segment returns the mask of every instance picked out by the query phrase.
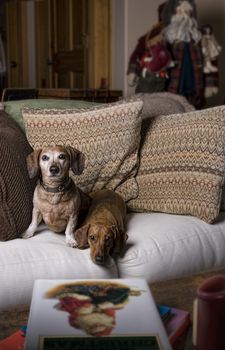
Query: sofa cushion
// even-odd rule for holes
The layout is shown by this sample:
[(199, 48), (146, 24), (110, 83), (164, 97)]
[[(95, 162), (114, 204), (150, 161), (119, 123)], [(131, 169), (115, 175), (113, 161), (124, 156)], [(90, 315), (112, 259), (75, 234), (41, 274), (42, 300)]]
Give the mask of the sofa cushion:
[(143, 108), (141, 114), (143, 119), (155, 117), (161, 115), (167, 115), (171, 114), (189, 112), (195, 110), (195, 107), (190, 104), (184, 96), (183, 96), (168, 92), (159, 92), (155, 93), (138, 93), (134, 95), (129, 96), (126, 100), (128, 101), (140, 99), (143, 101)]
[(162, 281), (200, 272), (204, 270), (224, 268), (225, 215), (225, 213), (221, 213), (216, 222), (212, 226), (193, 216), (172, 215), (161, 213), (128, 213), (127, 218), (126, 229), (128, 236), (124, 255), (115, 261), (111, 259), (105, 267), (93, 263), (90, 258), (90, 248), (82, 250), (67, 247), (65, 243), (65, 235), (51, 232), (42, 223), (34, 236), (27, 240), (21, 239), (12, 240), (7, 242), (0, 242), (0, 274), (1, 278), (0, 299), (0, 311), (29, 305), (31, 299), (34, 280), (38, 279), (93, 278), (131, 278), (138, 277), (146, 279), (148, 283)]
[(39, 108), (46, 108), (44, 109), (53, 108), (61, 109), (70, 108), (83, 108), (98, 105), (98, 103), (83, 101), (76, 100), (56, 99), (29, 99), (25, 100), (5, 101), (3, 103), (5, 111), (17, 122), (23, 131), (25, 131), (25, 127), (23, 118), (22, 114), (22, 110), (24, 107)]
[(74, 179), (77, 185), (85, 192), (89, 192), (105, 188), (115, 190), (121, 194), (126, 201), (137, 196), (137, 184), (134, 177), (137, 169), (139, 160), (138, 153), (140, 139), (141, 121), (140, 112), (143, 104), (141, 100), (127, 103), (120, 102), (83, 110), (73, 109), (60, 110), (58, 109), (35, 109), (23, 108), (23, 117), (25, 122), (27, 137), (32, 146), (36, 149), (49, 145), (61, 144), (73, 146), (84, 153), (86, 159), (84, 172), (79, 176), (71, 175)]
[(93, 278), (97, 279), (118, 277), (116, 264), (111, 258), (106, 266), (101, 266), (93, 263), (90, 258), (90, 253), (89, 249), (85, 250), (76, 249), (66, 246), (64, 234), (57, 234), (48, 230), (45, 225), (41, 224), (38, 229), (37, 234), (28, 239), (17, 239), (6, 242), (0, 242), (0, 274), (1, 278), (0, 299), (0, 310), (20, 308), (24, 306), (29, 306), (31, 299), (34, 281), (37, 279), (60, 279)]
[(5, 112), (1, 111), (0, 114), (0, 177), (0, 240), (7, 240), (19, 237), (26, 230), (30, 223), (33, 205), (32, 202), (35, 179), (30, 182), (26, 166), (26, 156), (33, 151), (26, 138), (26, 137), (15, 121), (10, 118)]
[(160, 116), (153, 119), (148, 119), (144, 120), (142, 130), (142, 144), (140, 154), (140, 165), (136, 178), (139, 188), (139, 193), (136, 199), (131, 200), (128, 204), (131, 210), (146, 211), (154, 211), (178, 214), (188, 214), (196, 216), (210, 223), (213, 222), (218, 215), (220, 208), (221, 195), (224, 176), (225, 164), (225, 107), (222, 106), (198, 111), (188, 112), (188, 113), (165, 116)]
[(225, 213), (220, 213), (218, 219), (212, 224), (207, 223), (194, 216), (182, 215), (174, 215), (162, 213), (130, 213), (127, 217), (127, 229), (128, 237), (125, 254), (117, 260), (119, 276), (122, 278), (141, 277), (146, 279), (148, 283), (168, 280), (182, 277), (209, 270), (217, 270), (224, 268), (225, 264), (224, 252), (225, 232)]

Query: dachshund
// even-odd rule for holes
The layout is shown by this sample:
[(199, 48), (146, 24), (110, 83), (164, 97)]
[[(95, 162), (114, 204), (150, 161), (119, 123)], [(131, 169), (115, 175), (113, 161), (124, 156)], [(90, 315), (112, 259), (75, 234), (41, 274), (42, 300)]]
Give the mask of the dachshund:
[(39, 180), (34, 192), (33, 199), (33, 205), (32, 220), (28, 228), (21, 237), (28, 238), (33, 236), (39, 224), (43, 220), (49, 229), (57, 233), (65, 232), (66, 240), (66, 244), (72, 247), (76, 247), (77, 243), (74, 238), (74, 231), (76, 227), (80, 209), (88, 208), (90, 204), (90, 197), (84, 193), (76, 186), (74, 182), (69, 176), (70, 167), (74, 174), (79, 175), (83, 172), (85, 163), (85, 155), (76, 149), (69, 146), (65, 147), (59, 145), (52, 147), (48, 147), (33, 151), (27, 158), (27, 166), (30, 179), (38, 175)]
[(120, 195), (111, 190), (100, 190), (90, 194), (92, 201), (85, 219), (80, 228), (77, 229), (74, 234), (79, 248), (82, 249), (90, 246), (90, 254), (91, 258), (94, 263), (103, 264), (106, 262), (109, 255), (120, 254), (124, 247), (128, 236), (127, 235), (124, 228), (126, 212), (126, 204)]

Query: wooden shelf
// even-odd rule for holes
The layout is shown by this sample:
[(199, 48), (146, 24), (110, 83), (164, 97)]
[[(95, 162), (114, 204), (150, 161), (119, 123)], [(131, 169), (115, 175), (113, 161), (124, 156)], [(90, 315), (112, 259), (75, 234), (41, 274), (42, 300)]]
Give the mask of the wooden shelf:
[(52, 98), (59, 99), (84, 100), (93, 102), (106, 103), (115, 102), (119, 100), (123, 95), (121, 90), (96, 89), (63, 89), (59, 88), (59, 89), (55, 88), (47, 89), (49, 88), (41, 89), (26, 89), (20, 88), (16, 89), (6, 88), (3, 92), (2, 97), (2, 101), (16, 100), (27, 99), (39, 98), (46, 99)]

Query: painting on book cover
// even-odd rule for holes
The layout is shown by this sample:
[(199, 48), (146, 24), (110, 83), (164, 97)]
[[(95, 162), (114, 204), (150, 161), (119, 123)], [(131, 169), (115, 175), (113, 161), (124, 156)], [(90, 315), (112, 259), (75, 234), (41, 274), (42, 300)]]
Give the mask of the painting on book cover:
[(68, 322), (71, 327), (82, 330), (85, 334), (97, 336), (105, 336), (111, 334), (116, 325), (116, 312), (125, 308), (129, 301), (130, 296), (138, 297), (144, 292), (139, 289), (131, 287), (120, 283), (104, 281), (83, 281), (81, 282), (75, 282), (68, 284), (61, 284), (47, 291), (46, 296), (48, 298), (56, 298), (58, 302), (54, 306), (57, 310), (67, 312), (68, 314)]
[[(52, 307), (59, 312), (59, 318), (61, 313), (67, 314), (67, 325), (74, 328), (74, 336), (68, 335), (58, 337), (56, 336), (40, 336), (39, 350), (57, 349), (61, 349), (63, 344), (67, 344), (66, 349), (74, 349), (74, 345), (79, 348), (79, 343), (82, 342), (82, 350), (99, 348), (109, 349), (114, 348), (139, 349), (161, 350), (158, 334), (138, 334), (134, 336), (125, 334), (121, 328), (118, 332), (117, 315), (120, 319), (120, 314), (129, 309), (130, 300), (133, 312), (128, 314), (128, 319), (132, 313), (134, 317), (139, 308), (135, 312), (134, 307), (134, 299), (139, 299), (146, 291), (136, 287), (129, 286), (129, 285), (112, 281), (83, 281), (60, 284), (48, 290), (45, 295), (46, 299), (57, 300)], [(65, 322), (65, 317), (61, 320)], [(66, 325), (62, 324), (65, 329)]]

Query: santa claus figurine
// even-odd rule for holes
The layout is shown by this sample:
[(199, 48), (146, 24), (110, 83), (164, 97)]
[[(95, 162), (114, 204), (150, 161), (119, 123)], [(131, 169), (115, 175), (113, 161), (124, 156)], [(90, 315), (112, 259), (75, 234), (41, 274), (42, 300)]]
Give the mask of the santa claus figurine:
[(164, 28), (163, 32), (165, 40), (168, 44), (175, 65), (169, 72), (170, 76), (167, 90), (171, 92), (185, 96), (197, 107), (201, 107), (204, 99), (203, 96), (204, 87), (203, 82), (203, 61), (201, 47), (201, 33), (198, 27), (196, 16), (196, 8), (194, 0), (183, 1), (179, 0), (168, 0), (164, 8), (163, 15)]
[(173, 64), (172, 62), (170, 53), (167, 48), (162, 32), (163, 24), (161, 19), (161, 15), (164, 7), (166, 3), (162, 3), (158, 9), (159, 18), (159, 22), (152, 26), (152, 28), (144, 35), (140, 37), (134, 51), (133, 51), (129, 60), (127, 73), (128, 85), (136, 87), (135, 92), (154, 92), (161, 91), (165, 90), (165, 87), (168, 76), (167, 73), (167, 69)]
[(200, 42), (201, 37), (201, 33), (198, 29), (198, 24), (196, 19), (192, 16), (193, 11), (193, 7), (189, 1), (182, 1), (177, 4), (175, 10), (175, 14), (172, 15), (170, 23), (166, 27), (164, 31), (164, 35), (167, 42), (171, 44), (178, 42), (191, 42), (192, 40), (196, 43)]

